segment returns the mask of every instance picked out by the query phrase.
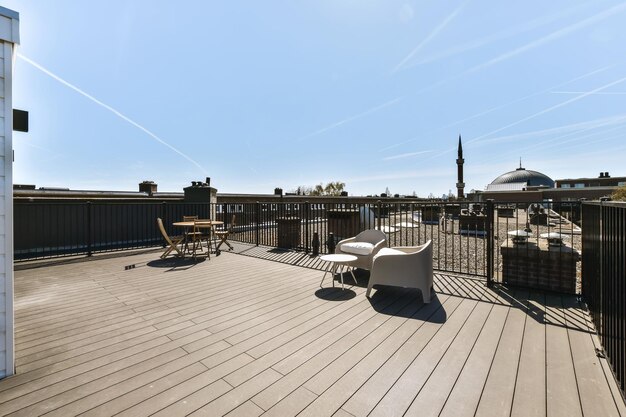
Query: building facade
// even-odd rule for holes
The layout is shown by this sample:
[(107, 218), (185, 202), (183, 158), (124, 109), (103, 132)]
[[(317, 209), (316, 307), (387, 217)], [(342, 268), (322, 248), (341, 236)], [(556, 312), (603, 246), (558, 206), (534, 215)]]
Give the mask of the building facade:
[(563, 189), (577, 189), (595, 187), (617, 187), (626, 185), (626, 177), (611, 177), (608, 172), (600, 172), (600, 176), (593, 178), (561, 179), (556, 181), (556, 188)]

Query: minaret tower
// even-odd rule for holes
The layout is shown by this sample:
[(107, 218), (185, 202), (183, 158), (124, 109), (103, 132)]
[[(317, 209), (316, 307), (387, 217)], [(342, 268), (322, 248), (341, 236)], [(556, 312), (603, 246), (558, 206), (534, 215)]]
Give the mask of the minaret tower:
[(461, 139), (461, 135), (459, 135), (458, 150), (458, 156), (456, 161), (457, 165), (458, 173), (458, 180), (456, 185), (457, 189), (457, 199), (464, 199), (464, 190), (465, 184), (463, 181), (463, 167), (464, 161), (462, 147)]

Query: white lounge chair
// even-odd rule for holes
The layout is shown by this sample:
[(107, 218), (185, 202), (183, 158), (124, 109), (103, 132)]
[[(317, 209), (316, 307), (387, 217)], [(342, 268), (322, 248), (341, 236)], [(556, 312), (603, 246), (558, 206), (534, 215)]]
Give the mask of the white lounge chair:
[(340, 254), (348, 254), (357, 256), (357, 260), (349, 265), (351, 266), (363, 269), (370, 270), (372, 266), (372, 262), (374, 257), (379, 251), (387, 246), (387, 237), (382, 231), (369, 229), (362, 232), (354, 237), (342, 240), (337, 244), (335, 253)]
[(429, 303), (431, 299), (431, 293), (433, 286), (433, 256), (432, 242), (430, 240), (421, 246), (405, 247), (383, 248), (374, 257), (366, 296), (369, 297), (373, 286), (377, 284), (410, 288), (416, 288), (421, 290), (424, 303)]

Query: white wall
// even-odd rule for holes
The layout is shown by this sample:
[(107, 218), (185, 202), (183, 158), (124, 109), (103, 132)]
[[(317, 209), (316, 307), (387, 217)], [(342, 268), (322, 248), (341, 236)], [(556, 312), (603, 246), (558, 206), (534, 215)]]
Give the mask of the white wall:
[(15, 44), (18, 40), (18, 14), (0, 6), (0, 378), (14, 373), (14, 320), (13, 297), (13, 230), (12, 155), (12, 73)]

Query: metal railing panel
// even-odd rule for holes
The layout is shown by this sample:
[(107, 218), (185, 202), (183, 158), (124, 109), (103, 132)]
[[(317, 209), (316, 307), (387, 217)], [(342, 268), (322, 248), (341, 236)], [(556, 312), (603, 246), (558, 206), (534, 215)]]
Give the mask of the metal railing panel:
[(626, 371), (626, 257), (626, 203), (604, 203), (584, 203), (582, 211), (583, 231), (583, 245), (582, 292), (606, 355), (623, 395), (625, 393)]

